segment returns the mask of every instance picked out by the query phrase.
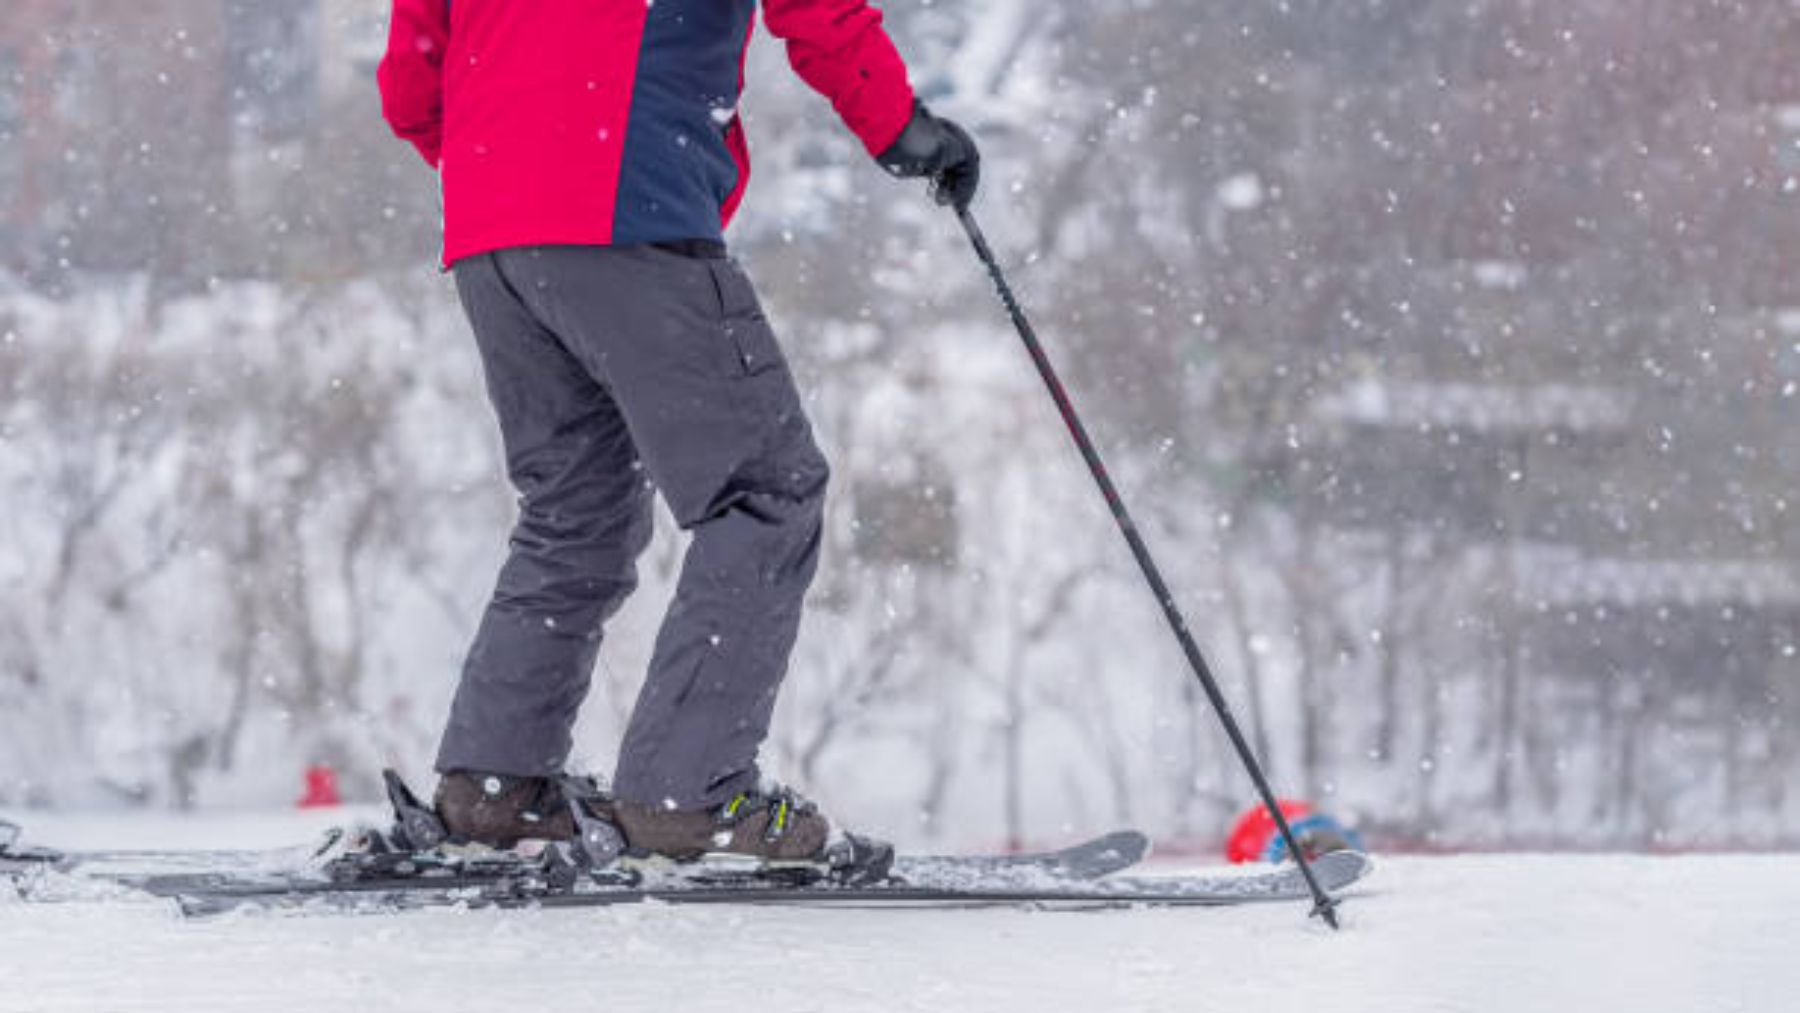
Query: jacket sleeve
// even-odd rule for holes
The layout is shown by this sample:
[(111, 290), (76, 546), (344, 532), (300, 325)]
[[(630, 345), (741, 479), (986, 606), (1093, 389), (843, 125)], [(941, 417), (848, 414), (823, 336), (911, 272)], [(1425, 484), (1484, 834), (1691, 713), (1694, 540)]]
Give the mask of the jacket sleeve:
[(450, 35), (448, 0), (393, 0), (388, 47), (379, 67), (378, 76), (384, 117), (397, 137), (412, 143), (428, 164), (438, 167), (442, 142), (443, 76), (442, 71)]
[(828, 98), (847, 126), (857, 135), (872, 156), (888, 148), (901, 134), (912, 114), (914, 96), (904, 62), (882, 26), (882, 14), (866, 0), (763, 0), (764, 20), (771, 34), (785, 41), (790, 65), (811, 88)]

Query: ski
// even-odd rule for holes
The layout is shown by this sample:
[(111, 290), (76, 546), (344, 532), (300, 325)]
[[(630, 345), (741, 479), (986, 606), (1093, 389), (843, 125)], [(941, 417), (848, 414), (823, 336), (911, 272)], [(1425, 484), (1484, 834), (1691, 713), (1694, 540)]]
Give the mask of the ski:
[[(85, 886), (120, 887), (166, 896), (224, 890), (313, 893), (330, 888), (353, 892), (370, 888), (431, 887), (543, 882), (569, 887), (578, 881), (613, 887), (634, 886), (647, 877), (644, 866), (627, 858), (615, 866), (585, 868), (563, 848), (533, 854), (508, 851), (460, 851), (442, 846), (417, 852), (389, 850), (392, 835), (368, 829), (331, 828), (312, 846), (256, 851), (196, 850), (63, 850), (19, 846), (17, 827), (0, 828), (0, 880), (12, 880), (28, 897), (79, 899)], [(920, 887), (949, 888), (979, 885), (1025, 888), (1097, 879), (1135, 864), (1149, 851), (1148, 838), (1135, 831), (1115, 831), (1060, 849), (1012, 854), (899, 856), (887, 876)], [(765, 868), (743, 860), (714, 859), (683, 865), (665, 863), (648, 871), (648, 878), (672, 886), (739, 887), (743, 885), (810, 885), (825, 876), (820, 867), (809, 865)]]
[[(173, 899), (185, 914), (201, 916), (247, 907), (341, 911), (386, 911), (436, 907), (586, 907), (638, 903), (1098, 907), (1129, 905), (1211, 906), (1304, 898), (1310, 889), (1299, 866), (1231, 870), (1166, 878), (1114, 876), (1145, 858), (1150, 841), (1136, 830), (1115, 831), (1060, 849), (1006, 855), (894, 856), (890, 846), (848, 834), (821, 861), (771, 864), (743, 856), (713, 856), (681, 863), (630, 852), (613, 824), (602, 816), (603, 788), (585, 779), (565, 779), (564, 788), (578, 832), (573, 840), (499, 851), (458, 842), (394, 771), (383, 775), (395, 818), (391, 829), (333, 828), (310, 847), (255, 851), (117, 849), (68, 851), (21, 846), (19, 827), (0, 821), (0, 876), (23, 900), (75, 900), (140, 895)], [(1326, 889), (1340, 890), (1367, 874), (1369, 859), (1354, 851), (1340, 851), (1319, 858)]]
[[(631, 859), (596, 866), (569, 846), (551, 846), (538, 853), (467, 851), (441, 846), (418, 851), (394, 850), (399, 834), (333, 828), (311, 847), (267, 851), (123, 850), (64, 851), (20, 846), (18, 827), (0, 822), (0, 875), (26, 900), (64, 900), (139, 894), (173, 899), (185, 914), (201, 916), (247, 907), (369, 912), (438, 907), (588, 907), (650, 902), (686, 904), (819, 904), (845, 906), (1036, 906), (1040, 907), (1215, 906), (1305, 898), (1308, 889), (1297, 867), (1291, 865), (1166, 877), (1113, 877), (1146, 856), (1149, 840), (1136, 831), (1116, 831), (1061, 849), (1006, 855), (898, 856), (884, 878), (866, 883), (836, 882), (818, 865), (765, 866), (752, 861), (711, 859), (682, 864)], [(1368, 873), (1370, 861), (1357, 851), (1339, 851), (1317, 859), (1327, 890), (1342, 890)]]
[[(1286, 865), (1254, 871), (1113, 879), (1093, 882), (1069, 881), (1032, 886), (1006, 884), (939, 885), (892, 880), (876, 884), (843, 885), (826, 882), (791, 884), (763, 878), (690, 882), (664, 885), (610, 885), (587, 882), (562, 887), (541, 877), (369, 879), (351, 882), (297, 881), (284, 883), (164, 881), (152, 880), (138, 884), (146, 893), (173, 898), (184, 915), (202, 917), (246, 908), (372, 914), (445, 907), (484, 908), (585, 908), (656, 902), (675, 904), (807, 905), (891, 907), (979, 907), (1012, 906), (1077, 909), (1140, 906), (1212, 907), (1307, 899), (1310, 891), (1297, 866)], [(1361, 879), (1373, 866), (1361, 852), (1338, 851), (1317, 857), (1313, 869), (1324, 889), (1336, 893)]]
[[(15, 877), (32, 870), (49, 869), (65, 873), (93, 873), (122, 878), (189, 872), (195, 876), (295, 872), (301, 871), (345, 837), (358, 833), (355, 829), (332, 828), (313, 845), (264, 850), (141, 849), (68, 850), (0, 844), (0, 878)], [(1094, 879), (1129, 868), (1149, 854), (1149, 840), (1138, 831), (1122, 830), (1105, 834), (1059, 849), (1002, 854), (897, 856), (892, 870), (907, 879), (994, 875), (1033, 875), (1072, 879)], [(495, 862), (509, 871), (517, 871), (527, 860), (514, 861), (504, 853), (496, 853)]]
[(17, 826), (0, 820), (0, 879), (15, 878), (33, 871), (49, 870), (62, 873), (104, 876), (184, 871), (197, 873), (272, 872), (297, 870), (357, 830), (335, 827), (325, 831), (313, 844), (265, 849), (216, 849), (186, 848), (152, 849), (66, 849), (18, 844), (21, 832)]
[(897, 856), (893, 868), (894, 875), (908, 880), (949, 878), (959, 875), (991, 876), (998, 875), (1044, 875), (1067, 879), (1090, 880), (1121, 871), (1141, 862), (1150, 851), (1150, 839), (1136, 830), (1121, 830), (1099, 836), (1061, 849), (988, 855)]

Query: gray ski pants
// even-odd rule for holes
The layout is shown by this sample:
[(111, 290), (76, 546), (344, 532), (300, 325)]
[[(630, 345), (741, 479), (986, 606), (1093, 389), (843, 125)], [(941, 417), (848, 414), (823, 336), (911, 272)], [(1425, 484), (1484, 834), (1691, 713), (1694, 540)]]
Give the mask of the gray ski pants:
[(525, 776), (558, 773), (568, 758), (576, 716), (588, 690), (604, 623), (636, 586), (636, 559), (650, 539), (652, 492), (660, 491), (691, 542), (622, 746), (613, 789), (624, 799), (687, 809), (713, 806), (751, 785), (817, 561), (828, 467), (814, 440), (786, 363), (747, 278), (735, 262), (647, 247), (560, 246), (511, 249), (464, 259), (454, 267), (458, 290), (476, 337), (520, 508), (511, 548), (465, 664), (435, 766)]

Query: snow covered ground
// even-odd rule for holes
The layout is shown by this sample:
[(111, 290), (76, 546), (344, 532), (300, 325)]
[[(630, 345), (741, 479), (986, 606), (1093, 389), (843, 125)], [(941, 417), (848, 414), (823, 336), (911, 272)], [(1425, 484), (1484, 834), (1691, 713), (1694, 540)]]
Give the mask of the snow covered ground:
[[(1386, 859), (1346, 904), (1347, 929), (1335, 935), (1305, 917), (1304, 906), (1090, 912), (755, 909), (640, 907), (558, 912), (430, 912), (383, 916), (241, 914), (186, 922), (160, 902), (37, 904), (0, 900), (0, 1012), (19, 1013), (142, 1011), (432, 1011), (566, 1008), (603, 1010), (978, 1011), (1216, 1010), (1249, 1013), (1532, 1011), (1787, 1011), (1800, 1004), (1800, 862), (1789, 856), (1514, 856)], [(121, 834), (148, 846), (207, 840), (249, 847), (288, 843), (341, 813), (247, 818), (31, 819), (38, 842), (83, 846)]]

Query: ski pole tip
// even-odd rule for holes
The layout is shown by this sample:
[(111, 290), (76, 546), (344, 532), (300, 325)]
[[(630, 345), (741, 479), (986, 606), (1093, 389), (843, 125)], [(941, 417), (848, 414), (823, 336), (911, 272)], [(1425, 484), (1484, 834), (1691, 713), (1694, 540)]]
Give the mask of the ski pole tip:
[(1309, 916), (1321, 918), (1332, 930), (1337, 931), (1341, 930), (1341, 926), (1337, 911), (1338, 903), (1335, 899), (1327, 898), (1322, 898), (1315, 905)]

